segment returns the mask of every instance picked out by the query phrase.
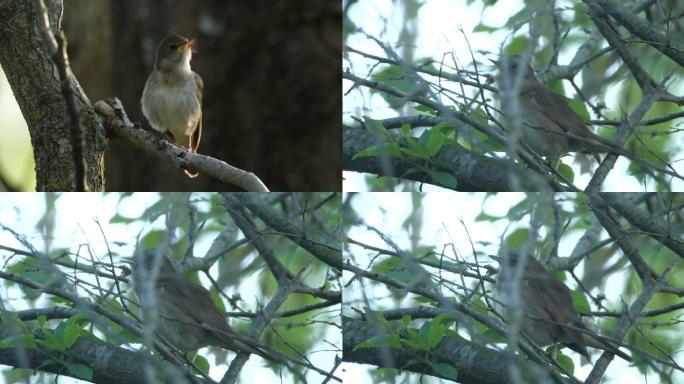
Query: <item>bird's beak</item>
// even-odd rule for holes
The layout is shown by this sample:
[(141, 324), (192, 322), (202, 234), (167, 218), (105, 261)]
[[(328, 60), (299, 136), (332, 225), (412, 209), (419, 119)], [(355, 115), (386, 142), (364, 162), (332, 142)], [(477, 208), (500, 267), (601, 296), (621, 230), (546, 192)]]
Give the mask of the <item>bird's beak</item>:
[(133, 257), (123, 257), (119, 262), (119, 263), (123, 263), (125, 265), (119, 265), (123, 272), (123, 275), (126, 276), (131, 275), (132, 271), (131, 269), (136, 267), (135, 266), (135, 261)]
[(500, 263), (501, 263), (501, 258), (499, 256), (491, 255), (487, 255), (491, 258)]
[(501, 65), (500, 64), (500, 61), (496, 60), (488, 59), (489, 61), (493, 63), (497, 66)]
[(180, 45), (180, 51), (184, 53), (190, 49), (193, 53), (195, 52), (192, 46), (194, 39), (192, 39), (188, 40)]
[(134, 264), (135, 262), (135, 258), (133, 257), (122, 257), (121, 260), (121, 262), (128, 264)]

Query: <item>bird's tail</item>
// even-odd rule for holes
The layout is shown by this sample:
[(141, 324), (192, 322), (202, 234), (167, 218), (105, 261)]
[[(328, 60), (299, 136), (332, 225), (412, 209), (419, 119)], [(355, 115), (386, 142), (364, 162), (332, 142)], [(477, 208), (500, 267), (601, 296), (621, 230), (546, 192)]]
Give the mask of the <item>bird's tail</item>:
[(619, 349), (608, 342), (598, 338), (585, 334), (583, 334), (586, 345), (595, 348), (604, 350), (612, 353), (629, 362), (633, 361), (631, 357), (625, 353), (619, 350)]
[(282, 358), (267, 350), (266, 347), (260, 345), (256, 343), (250, 343), (244, 342), (236, 338), (232, 338), (229, 340), (224, 340), (223, 348), (229, 349), (236, 352), (242, 352), (259, 355), (263, 358), (272, 362), (283, 362)]

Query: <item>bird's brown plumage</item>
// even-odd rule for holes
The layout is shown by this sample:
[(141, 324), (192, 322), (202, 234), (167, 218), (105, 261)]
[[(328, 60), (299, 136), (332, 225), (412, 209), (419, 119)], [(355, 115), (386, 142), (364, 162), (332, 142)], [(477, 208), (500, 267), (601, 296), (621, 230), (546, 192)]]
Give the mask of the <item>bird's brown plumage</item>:
[[(169, 260), (161, 254), (158, 261), (160, 263), (158, 276), (154, 285), (154, 291), (159, 318), (156, 331), (165, 339), (175, 346), (183, 351), (192, 351), (208, 345), (217, 346), (232, 350), (236, 352), (244, 352), (257, 354), (267, 359), (274, 360), (278, 359), (255, 345), (248, 344), (240, 340), (240, 336), (229, 326), (211, 298), (209, 291), (197, 284), (190, 282), (177, 272)], [(150, 272), (155, 264), (157, 255), (154, 250), (145, 250), (133, 259), (135, 290), (140, 299), (142, 293), (141, 282), (150, 278)]]
[[(520, 286), (520, 301), (524, 318), (522, 320), (522, 331), (538, 345), (543, 346), (555, 343), (560, 343), (590, 359), (586, 346), (609, 351), (628, 361), (632, 361), (628, 355), (606, 342), (580, 331), (579, 329), (589, 330), (582, 321), (572, 302), (569, 288), (556, 279), (533, 257), (528, 255), (521, 279)], [(497, 282), (497, 290), (502, 289), (502, 274), (505, 268), (514, 268), (522, 258), (517, 253), (511, 252), (508, 256), (509, 266), (504, 266), (501, 258), (494, 256), (489, 256), (500, 262), (499, 278)]]
[(595, 134), (588, 129), (584, 121), (570, 106), (566, 98), (549, 90), (538, 80), (529, 64), (523, 62), (522, 57), (517, 55), (512, 55), (504, 60), (494, 61), (499, 67), (499, 73), (497, 77), (501, 86), (503, 86), (503, 78), (512, 79), (522, 70), (522, 81), (519, 93), (519, 103), (522, 121), (521, 131), (521, 140), (536, 153), (543, 156), (561, 156), (569, 152), (610, 153), (622, 154), (626, 151), (619, 149), (609, 141)]
[[(197, 152), (202, 134), (202, 102), (203, 82), (200, 76), (190, 68), (190, 63), (192, 56), (192, 45), (193, 41), (179, 35), (174, 34), (168, 36), (161, 41), (156, 52), (154, 69), (146, 82), (141, 101), (143, 113), (153, 128), (163, 134), (168, 136), (177, 144), (188, 149), (192, 153)], [(198, 177), (198, 172), (186, 169), (183, 171), (190, 177)]]

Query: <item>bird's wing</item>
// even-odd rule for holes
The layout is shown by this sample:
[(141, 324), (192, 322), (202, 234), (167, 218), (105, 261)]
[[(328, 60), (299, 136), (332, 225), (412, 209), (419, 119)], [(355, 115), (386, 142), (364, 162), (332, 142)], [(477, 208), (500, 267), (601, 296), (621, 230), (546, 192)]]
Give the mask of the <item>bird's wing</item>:
[(278, 357), (261, 348), (258, 344), (251, 345), (239, 340), (240, 335), (229, 326), (211, 298), (210, 294), (205, 288), (190, 282), (179, 284), (177, 279), (170, 279), (160, 278), (157, 282), (157, 286), (162, 292), (160, 294), (173, 298), (174, 303), (191, 302), (196, 310), (189, 310), (186, 306), (176, 305), (177, 310), (181, 311), (200, 326), (205, 326), (205, 332), (214, 333), (217, 339), (221, 341), (222, 346), (237, 352), (244, 352), (257, 354), (267, 359), (278, 361)]
[[(612, 148), (614, 146), (609, 141), (595, 134), (586, 126), (584, 121), (569, 105), (567, 98), (542, 87), (539, 87), (524, 93), (521, 97), (528, 97), (531, 103), (535, 104), (539, 110), (545, 111), (544, 115), (549, 119), (553, 121), (566, 132), (586, 140), (589, 140), (589, 144), (583, 139), (584, 147), (590, 146), (591, 141), (597, 141)], [(579, 139), (567, 138), (572, 141), (577, 141)]]
[(203, 81), (201, 77), (197, 73), (193, 72), (193, 74), (195, 82), (195, 92), (200, 103), (201, 105), (202, 103), (203, 85)]
[(566, 132), (571, 132), (578, 136), (584, 133), (592, 134), (585, 125), (583, 119), (570, 107), (566, 98), (543, 87), (539, 87), (525, 93), (520, 97), (526, 97), (537, 106), (538, 110), (544, 111), (544, 115), (556, 123)]
[[(569, 288), (554, 278), (549, 276), (534, 276), (523, 278), (523, 288), (529, 291), (528, 299), (534, 297), (537, 301), (537, 308), (542, 310), (547, 316), (538, 316), (559, 324), (567, 324), (576, 327), (580, 327), (583, 325), (572, 302)], [(588, 358), (588, 354), (582, 332), (572, 328), (559, 325), (556, 326), (557, 340), (574, 350)], [(550, 323), (546, 326), (552, 326)]]
[[(192, 152), (196, 152), (201, 140), (203, 120), (201, 112), (197, 128), (194, 132), (189, 139), (189, 147)], [(195, 93), (198, 100), (201, 108), (202, 104), (203, 82), (202, 78), (198, 74), (193, 72), (194, 77), (195, 89)]]
[(525, 288), (530, 290), (530, 293), (539, 298), (543, 307), (547, 309), (547, 311), (552, 318), (563, 321), (574, 321), (578, 316), (571, 299), (569, 288), (554, 278), (549, 276), (536, 276), (532, 277), (524, 277)]
[(177, 305), (177, 308), (183, 312), (196, 323), (201, 324), (205, 324), (211, 327), (223, 330), (229, 328), (224, 318), (219, 312), (208, 291), (204, 288), (196, 284), (188, 282), (179, 285), (177, 279), (159, 278), (156, 285), (163, 291), (162, 293), (168, 297), (173, 298), (174, 303), (193, 303), (193, 308), (202, 308), (202, 311), (193, 311), (181, 305)]

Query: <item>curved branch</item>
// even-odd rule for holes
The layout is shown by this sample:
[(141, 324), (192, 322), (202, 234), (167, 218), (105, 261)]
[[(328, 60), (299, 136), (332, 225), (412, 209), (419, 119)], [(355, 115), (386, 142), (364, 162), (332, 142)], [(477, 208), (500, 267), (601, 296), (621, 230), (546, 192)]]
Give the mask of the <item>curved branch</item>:
[(627, 200), (623, 195), (619, 194), (601, 193), (599, 195), (605, 203), (615, 210), (635, 227), (638, 228), (648, 235), (668, 248), (684, 259), (684, 241), (682, 241), (682, 234), (677, 231), (675, 227), (666, 225), (654, 219), (645, 212)]
[(112, 132), (129, 143), (144, 151), (161, 157), (180, 168), (196, 170), (213, 177), (224, 182), (238, 186), (250, 192), (268, 192), (268, 188), (263, 183), (255, 174), (232, 166), (223, 161), (204, 155), (189, 152), (161, 138), (157, 134), (146, 131), (134, 125), (128, 118), (120, 101), (115, 98), (104, 101), (99, 101), (94, 105), (95, 110), (103, 120), (104, 125), (108, 132)]
[(616, 20), (633, 34), (646, 42), (654, 48), (662, 52), (667, 56), (684, 68), (684, 53), (682, 53), (682, 47), (677, 47), (676, 40), (658, 30), (654, 29), (645, 21), (643, 21), (633, 13), (626, 7), (608, 0), (585, 0), (586, 3), (599, 5), (602, 9)]
[(286, 218), (252, 194), (237, 193), (232, 195), (244, 205), (258, 217), (275, 230), (281, 232), (289, 239), (297, 244), (317, 258), (326, 264), (338, 270), (342, 270), (342, 258), (341, 247), (336, 244), (328, 244), (323, 241), (316, 241), (311, 239), (312, 234), (305, 228), (299, 226)]

